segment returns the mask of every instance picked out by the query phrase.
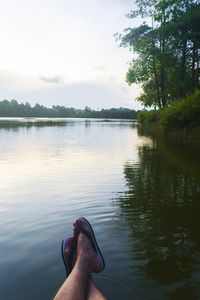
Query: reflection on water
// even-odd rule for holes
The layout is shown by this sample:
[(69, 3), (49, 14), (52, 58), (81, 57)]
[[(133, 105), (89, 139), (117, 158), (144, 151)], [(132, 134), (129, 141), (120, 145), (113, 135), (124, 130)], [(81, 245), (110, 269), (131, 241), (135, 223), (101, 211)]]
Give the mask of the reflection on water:
[(138, 148), (139, 156), (139, 160), (137, 164), (129, 162), (124, 163), (124, 174), (128, 188), (127, 192), (116, 201), (120, 208), (120, 213), (127, 221), (131, 230), (130, 246), (132, 241), (132, 255), (139, 265), (142, 272), (147, 279), (153, 280), (160, 286), (165, 285), (164, 292), (168, 286), (167, 296), (171, 299), (198, 299), (199, 294), (200, 266), (200, 235), (199, 231), (200, 225), (200, 165), (199, 144), (181, 144), (176, 141), (161, 139), (153, 139), (153, 146), (142, 146)]
[(93, 123), (101, 123), (101, 125), (105, 124), (108, 125), (108, 122), (111, 126), (116, 125), (125, 126), (135, 123), (131, 120), (117, 119), (113, 120), (107, 119), (99, 119), (71, 118), (38, 118), (24, 117), (8, 118), (4, 117), (0, 117), (0, 130), (4, 129), (5, 130), (15, 130), (19, 128), (24, 127), (28, 129), (32, 127), (61, 126), (65, 126), (69, 125), (71, 126), (79, 124), (84, 124), (86, 127), (91, 125), (91, 121)]
[(82, 215), (90, 220), (94, 228), (106, 261), (106, 271), (94, 277), (97, 284), (109, 299), (162, 299), (191, 300), (200, 298), (199, 280), (200, 276), (200, 156), (198, 143), (189, 144), (162, 138), (145, 137), (138, 134), (137, 129), (133, 123), (124, 121), (86, 120), (68, 120), (60, 126), (49, 124), (50, 120), (43, 126), (4, 126), (0, 126), (0, 226), (1, 230), (0, 241), (0, 299), (12, 300), (17, 299), (23, 300), (50, 299), (64, 279), (64, 269), (60, 255), (60, 240), (72, 230), (71, 225), (75, 218)]

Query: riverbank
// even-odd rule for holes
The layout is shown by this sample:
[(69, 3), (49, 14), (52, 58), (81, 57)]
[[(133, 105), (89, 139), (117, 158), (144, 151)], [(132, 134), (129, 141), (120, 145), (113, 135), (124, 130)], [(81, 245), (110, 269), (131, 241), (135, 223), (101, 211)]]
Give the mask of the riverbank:
[(151, 127), (151, 129), (160, 132), (158, 133), (163, 133), (174, 136), (178, 136), (192, 138), (200, 137), (200, 90), (196, 90), (193, 94), (189, 95), (185, 98), (177, 101), (166, 108), (161, 110), (155, 111), (143, 111), (138, 114), (138, 121), (141, 127)]

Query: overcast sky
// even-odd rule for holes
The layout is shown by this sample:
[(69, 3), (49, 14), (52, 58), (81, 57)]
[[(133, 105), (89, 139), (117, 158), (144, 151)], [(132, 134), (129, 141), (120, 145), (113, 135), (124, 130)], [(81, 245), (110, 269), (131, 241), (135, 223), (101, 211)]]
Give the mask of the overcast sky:
[(0, 0), (0, 36), (1, 40), (0, 55), (0, 99), (15, 99), (21, 102), (27, 101), (33, 104), (37, 102), (44, 105), (63, 105), (83, 108), (87, 105), (92, 108), (113, 107), (127, 107), (136, 109), (140, 107), (138, 103), (134, 101), (139, 92), (139, 86), (128, 86), (125, 82), (125, 75), (129, 62), (134, 55), (127, 49), (119, 48), (113, 34), (121, 31), (126, 27), (138, 25), (135, 20), (128, 20), (125, 16), (134, 6), (134, 0), (5, 0)]

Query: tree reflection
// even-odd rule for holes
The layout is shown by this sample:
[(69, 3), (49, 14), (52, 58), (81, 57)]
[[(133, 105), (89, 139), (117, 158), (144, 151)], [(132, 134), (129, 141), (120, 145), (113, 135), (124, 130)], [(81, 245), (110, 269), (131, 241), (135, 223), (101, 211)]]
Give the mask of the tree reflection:
[[(177, 289), (171, 295), (170, 299), (197, 299), (197, 286), (196, 281), (199, 277), (200, 251), (200, 236), (199, 232), (200, 224), (200, 185), (199, 154), (196, 150), (200, 148), (192, 148), (187, 145), (182, 145), (163, 140), (153, 142), (153, 147), (141, 147), (138, 149), (139, 153), (139, 161), (137, 164), (129, 162), (125, 163), (124, 168), (124, 173), (128, 188), (126, 194), (118, 199), (118, 204), (120, 208), (120, 212), (128, 222), (134, 242), (134, 247), (132, 247), (132, 253), (137, 260), (147, 278), (156, 280), (160, 284), (176, 285)], [(183, 296), (185, 290), (187, 297)]]

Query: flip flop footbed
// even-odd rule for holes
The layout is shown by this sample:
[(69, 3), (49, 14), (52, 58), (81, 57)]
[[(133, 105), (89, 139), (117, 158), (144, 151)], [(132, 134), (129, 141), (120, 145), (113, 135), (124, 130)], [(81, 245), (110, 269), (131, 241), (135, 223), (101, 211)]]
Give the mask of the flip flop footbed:
[(103, 271), (105, 267), (105, 262), (102, 254), (100, 250), (97, 242), (95, 236), (93, 229), (91, 225), (88, 220), (83, 217), (79, 218), (79, 220), (87, 224), (88, 226), (88, 230), (82, 230), (83, 234), (87, 234), (85, 235), (89, 238), (96, 253), (96, 254), (101, 262), (102, 266), (101, 272), (102, 271)]

